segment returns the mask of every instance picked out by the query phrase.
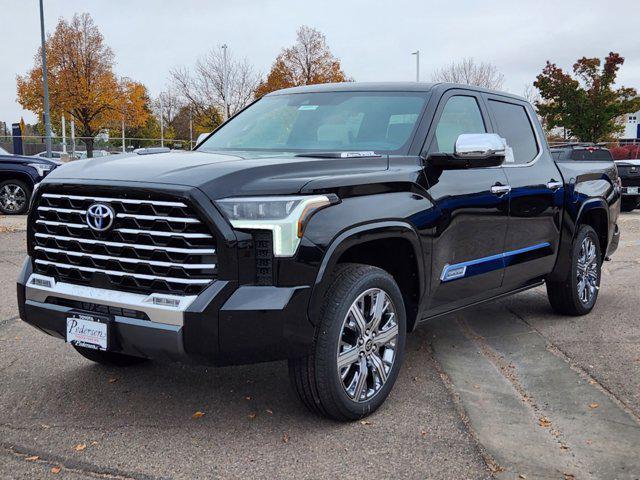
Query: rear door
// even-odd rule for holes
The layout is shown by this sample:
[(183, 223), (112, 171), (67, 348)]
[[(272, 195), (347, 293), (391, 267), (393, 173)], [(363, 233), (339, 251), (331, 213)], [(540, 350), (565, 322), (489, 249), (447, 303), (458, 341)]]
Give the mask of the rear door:
[[(440, 220), (433, 238), (433, 244), (430, 310), (447, 310), (472, 303), (480, 299), (492, 296), (501, 287), (504, 269), (501, 255), (503, 251), (507, 228), (509, 195), (503, 188), (508, 184), (503, 168), (499, 167), (446, 170), (429, 165), (428, 160), (424, 169), (430, 193), (440, 212)], [(426, 141), (427, 153), (453, 153), (456, 140), (461, 133), (489, 133), (491, 126), (480, 93), (464, 90), (451, 90), (442, 95)]]
[(507, 141), (507, 157), (503, 168), (510, 187), (510, 202), (508, 226), (504, 251), (505, 273), (503, 286), (510, 289), (522, 286), (534, 279), (543, 277), (553, 269), (559, 242), (564, 190), (563, 180), (558, 169), (542, 139), (543, 135), (538, 122), (534, 121), (535, 113), (528, 103), (503, 96), (485, 95), (486, 103), (495, 132)]

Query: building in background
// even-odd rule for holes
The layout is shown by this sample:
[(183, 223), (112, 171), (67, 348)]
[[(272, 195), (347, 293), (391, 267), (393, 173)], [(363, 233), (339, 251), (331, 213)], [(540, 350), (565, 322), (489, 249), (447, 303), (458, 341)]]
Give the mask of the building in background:
[(621, 140), (640, 140), (640, 111), (628, 114), (625, 118), (624, 130), (621, 136)]

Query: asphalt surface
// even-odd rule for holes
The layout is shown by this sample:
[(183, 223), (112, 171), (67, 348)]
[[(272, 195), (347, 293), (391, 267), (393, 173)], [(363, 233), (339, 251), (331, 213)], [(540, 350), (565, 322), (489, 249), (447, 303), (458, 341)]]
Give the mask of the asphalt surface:
[(0, 233), (0, 478), (312, 478), (375, 477), (448, 479), (531, 478), (640, 478), (640, 335), (637, 284), (640, 279), (640, 211), (621, 216), (622, 241), (613, 261), (605, 263), (599, 301), (591, 315), (572, 319), (552, 313), (542, 288), (432, 322), (409, 337), (406, 360), (396, 386), (385, 405), (364, 423), (338, 424), (312, 416), (298, 402), (289, 386), (284, 362), (220, 369), (153, 363), (122, 370), (101, 367), (83, 359), (64, 343), (46, 336), (18, 320), (15, 299), (15, 279), (25, 252), (23, 221), (12, 219), (15, 232)]

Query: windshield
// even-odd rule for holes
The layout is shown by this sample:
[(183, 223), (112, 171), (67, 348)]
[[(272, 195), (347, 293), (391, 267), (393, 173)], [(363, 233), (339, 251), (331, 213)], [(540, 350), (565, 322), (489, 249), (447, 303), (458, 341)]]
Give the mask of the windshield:
[(428, 96), (423, 92), (327, 92), (321, 93), (289, 94), (269, 96), (263, 98), (239, 114), (218, 130), (197, 149), (201, 151), (237, 150), (258, 150), (296, 152), (316, 151), (329, 152), (358, 151), (374, 151), (380, 153), (406, 153), (419, 117)]

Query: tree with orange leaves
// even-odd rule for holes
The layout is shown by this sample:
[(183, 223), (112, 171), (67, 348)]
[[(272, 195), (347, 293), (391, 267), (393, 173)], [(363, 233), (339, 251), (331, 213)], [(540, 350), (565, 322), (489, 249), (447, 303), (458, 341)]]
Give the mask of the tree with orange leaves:
[(298, 29), (296, 42), (293, 46), (283, 49), (276, 59), (265, 81), (260, 84), (256, 90), (256, 97), (260, 97), (272, 91), (295, 86), (325, 83), (353, 81), (341, 70), (340, 60), (332, 54), (326, 42), (325, 36), (316, 29), (307, 26), (303, 26)]
[[(88, 13), (74, 15), (71, 21), (60, 20), (53, 35), (48, 35), (45, 46), (46, 50), (52, 121), (58, 124), (63, 113), (68, 119), (75, 119), (78, 135), (85, 138), (88, 157), (92, 157), (94, 137), (103, 129), (112, 126), (119, 126), (123, 119), (129, 128), (143, 125), (149, 116), (148, 97), (145, 85), (129, 79), (118, 79), (113, 70), (114, 63), (113, 52), (104, 42), (104, 38)], [(17, 88), (18, 102), (25, 108), (41, 116), (43, 109), (42, 58), (38, 51), (34, 66), (26, 75), (17, 77)]]

